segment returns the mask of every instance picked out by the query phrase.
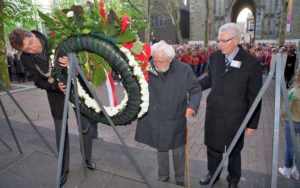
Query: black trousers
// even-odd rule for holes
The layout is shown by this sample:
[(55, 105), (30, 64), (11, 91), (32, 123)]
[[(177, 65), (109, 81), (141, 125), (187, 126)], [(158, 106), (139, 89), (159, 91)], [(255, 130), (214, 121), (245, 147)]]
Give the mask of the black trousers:
[[(241, 158), (240, 149), (236, 149), (236, 147), (229, 156), (228, 165), (228, 175), (226, 179), (227, 179), (228, 183), (238, 183), (240, 179), (241, 175)], [(209, 174), (212, 176), (215, 172), (223, 157), (223, 153), (221, 153), (213, 149), (214, 148), (207, 147), (207, 151), (208, 167)], [(217, 177), (218, 177), (221, 175), (219, 174)]]
[[(63, 112), (65, 95), (60, 93), (48, 92), (47, 93), (48, 100), (50, 107), (52, 116), (54, 120), (56, 137), (57, 150), (59, 150), (61, 134), (62, 126)], [(86, 160), (91, 160), (92, 156), (92, 145), (93, 133), (92, 129), (90, 129), (91, 122), (85, 117), (81, 115), (81, 124), (83, 131), (83, 147), (85, 148), (81, 148), (81, 151), (84, 155)], [(62, 172), (65, 172), (69, 171), (69, 163), (70, 159), (69, 144), (68, 129), (68, 125), (65, 137), (64, 150)], [(82, 151), (83, 149), (84, 151), (83, 153)]]

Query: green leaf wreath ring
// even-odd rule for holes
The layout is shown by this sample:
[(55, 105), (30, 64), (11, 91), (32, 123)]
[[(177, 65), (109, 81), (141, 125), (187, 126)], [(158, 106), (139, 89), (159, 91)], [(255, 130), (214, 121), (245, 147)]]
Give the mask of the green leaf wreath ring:
[[(141, 106), (142, 100), (141, 88), (137, 77), (133, 73), (133, 69), (129, 66), (127, 57), (119, 48), (112, 39), (106, 37), (102, 37), (98, 35), (88, 34), (79, 35), (70, 37), (59, 44), (58, 48), (59, 56), (65, 56), (69, 53), (76, 53), (84, 51), (97, 54), (107, 61), (112, 68), (120, 75), (122, 79), (122, 83), (126, 91), (128, 96), (128, 100), (125, 108), (120, 110), (116, 115), (110, 116), (115, 125), (123, 125), (127, 124), (136, 119), (141, 109), (140, 104)], [(94, 108), (89, 107), (84, 99), (80, 98), (80, 109), (81, 113), (90, 119), (99, 122), (109, 125), (109, 124), (102, 111), (96, 112)], [(55, 73), (58, 79), (65, 82), (67, 78), (67, 74), (63, 67), (56, 63), (55, 66)], [(75, 96), (74, 91), (75, 90), (71, 89), (70, 96), (70, 100), (74, 105), (75, 101)], [(82, 82), (79, 84), (83, 85), (83, 90), (88, 93), (86, 88)]]

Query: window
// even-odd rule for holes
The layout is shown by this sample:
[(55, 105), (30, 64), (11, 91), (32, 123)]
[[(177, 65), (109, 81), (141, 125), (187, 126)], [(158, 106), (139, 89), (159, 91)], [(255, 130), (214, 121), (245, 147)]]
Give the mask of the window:
[(152, 18), (152, 27), (155, 28), (164, 28), (166, 27), (166, 23), (167, 19), (165, 16), (155, 16), (153, 17)]

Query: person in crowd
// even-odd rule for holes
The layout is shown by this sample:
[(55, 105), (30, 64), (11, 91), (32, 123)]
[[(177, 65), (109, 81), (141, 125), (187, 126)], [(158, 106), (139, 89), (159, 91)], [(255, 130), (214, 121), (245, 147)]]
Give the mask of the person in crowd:
[(264, 73), (268, 74), (270, 69), (270, 67), (272, 56), (272, 50), (270, 47), (266, 52), (266, 56), (264, 66)]
[[(241, 33), (236, 23), (228, 23), (221, 26), (219, 29), (217, 41), (219, 50), (214, 52), (209, 59), (209, 67), (208, 74), (199, 80), (199, 82), (203, 90), (211, 88), (210, 92), (207, 98), (205, 125), (204, 141), (207, 148), (207, 160), (208, 174), (199, 180), (201, 185), (208, 185), (222, 159), (224, 153), (231, 143), (248, 111), (256, 97), (262, 85), (262, 68), (259, 61), (254, 57), (245, 51), (239, 44), (241, 40)], [(230, 188), (236, 188), (241, 176), (241, 151), (243, 147), (244, 139), (244, 135), (242, 135), (236, 144), (229, 157), (227, 182)], [(260, 111), (261, 105), (259, 105), (248, 124), (245, 133), (248, 136), (252, 135), (255, 129), (257, 128), (260, 115)], [(219, 179), (220, 173), (216, 178)]]
[(208, 57), (208, 51), (204, 48), (200, 48), (199, 53), (200, 65), (198, 71), (198, 75), (197, 75), (198, 77), (202, 75), (205, 71), (206, 66)]
[[(294, 148), (292, 143), (292, 139), (290, 130), (290, 126), (288, 121), (286, 112), (285, 108), (283, 108), (282, 115), (282, 119), (285, 123), (284, 122), (285, 128), (285, 135), (286, 143), (285, 154), (284, 167), (280, 167), (278, 170), (283, 176), (287, 178), (291, 178), (291, 177), (297, 180), (299, 180), (299, 172), (296, 166), (294, 158)], [(289, 90), (288, 95), (289, 106), (291, 111), (292, 119), (294, 125), (294, 129), (296, 133), (296, 134), (300, 134), (300, 70), (298, 70), (296, 75), (295, 82), (294, 86)]]
[[(44, 35), (37, 31), (29, 31), (22, 29), (17, 28), (9, 33), (9, 38), (11, 46), (18, 51), (22, 52), (20, 60), (24, 66), (25, 70), (27, 70), (34, 82), (35, 86), (46, 91), (51, 112), (54, 121), (55, 127), (57, 149), (59, 149), (62, 126), (62, 122), (64, 105), (65, 96), (58, 86), (58, 81), (52, 77), (52, 64), (50, 61), (50, 48)], [(86, 117), (82, 116), (81, 121), (83, 132), (84, 153), (86, 161), (86, 167), (93, 170), (97, 166), (91, 161), (92, 153), (92, 137), (93, 133), (89, 128), (91, 123)], [(63, 158), (63, 162), (60, 182), (61, 186), (67, 181), (67, 175), (69, 171), (69, 145), (68, 132), (66, 132), (65, 139), (65, 143)], [(63, 64), (67, 64), (67, 57), (59, 57), (59, 62)]]
[(196, 76), (198, 76), (197, 72), (199, 65), (200, 60), (199, 59), (199, 55), (198, 50), (194, 50), (192, 53), (192, 64), (191, 66), (193, 71)]
[(181, 58), (181, 62), (188, 64), (190, 67), (192, 64), (192, 49), (190, 48), (186, 49), (185, 48), (183, 54)]
[(289, 46), (287, 50), (287, 57), (285, 69), (284, 74), (285, 79), (286, 83), (286, 87), (289, 88), (290, 84), (290, 80), (291, 81), (294, 74), (296, 61), (296, 52), (295, 54), (294, 50), (292, 46)]
[(25, 82), (25, 72), (24, 67), (20, 60), (20, 55), (21, 54), (17, 53), (15, 54), (14, 55), (13, 61), (14, 67), (15, 65), (17, 79), (19, 83)]
[(12, 59), (11, 55), (8, 54), (7, 56), (7, 60), (8, 72), (10, 81), (13, 81), (13, 66), (14, 68), (13, 61), (13, 57)]
[(135, 138), (136, 141), (149, 145), (157, 150), (158, 164), (158, 179), (165, 182), (169, 180), (170, 173), (169, 170), (169, 150), (172, 150), (176, 184), (183, 186), (184, 184), (185, 170), (185, 155), (186, 133), (186, 123), (187, 119), (196, 114), (198, 108), (200, 103), (201, 95), (201, 88), (190, 66), (174, 59), (175, 53), (174, 48), (164, 41), (160, 41), (152, 46), (152, 55), (153, 59), (149, 62), (153, 68), (153, 71), (149, 71), (149, 88), (150, 100), (148, 112), (138, 120)]

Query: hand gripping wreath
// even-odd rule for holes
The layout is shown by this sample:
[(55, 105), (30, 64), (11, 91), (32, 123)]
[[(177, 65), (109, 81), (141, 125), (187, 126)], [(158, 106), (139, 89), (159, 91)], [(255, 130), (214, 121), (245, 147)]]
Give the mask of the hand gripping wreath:
[[(143, 76), (143, 74), (139, 68), (138, 63), (134, 61), (134, 57), (130, 54), (129, 50), (122, 47), (121, 49), (112, 41), (106, 38), (96, 35), (91, 34), (87, 35), (83, 34), (83, 35), (72, 36), (59, 44), (58, 48), (59, 56), (65, 56), (69, 53), (76, 53), (84, 51), (97, 54), (107, 61), (110, 65), (122, 78), (122, 83), (127, 94), (122, 102), (116, 107), (114, 107), (114, 112), (110, 113), (107, 111), (115, 125), (124, 125), (129, 123), (147, 111), (148, 107), (148, 88), (147, 83)], [(78, 87), (80, 100), (79, 99), (81, 113), (90, 119), (109, 125), (107, 120), (97, 104), (85, 88), (88, 88), (82, 84), (84, 83), (79, 81)], [(58, 79), (65, 82), (67, 78), (67, 71), (58, 64), (55, 64), (55, 72)], [(74, 90), (71, 89), (70, 96), (70, 100), (74, 105), (75, 101), (75, 97)]]

